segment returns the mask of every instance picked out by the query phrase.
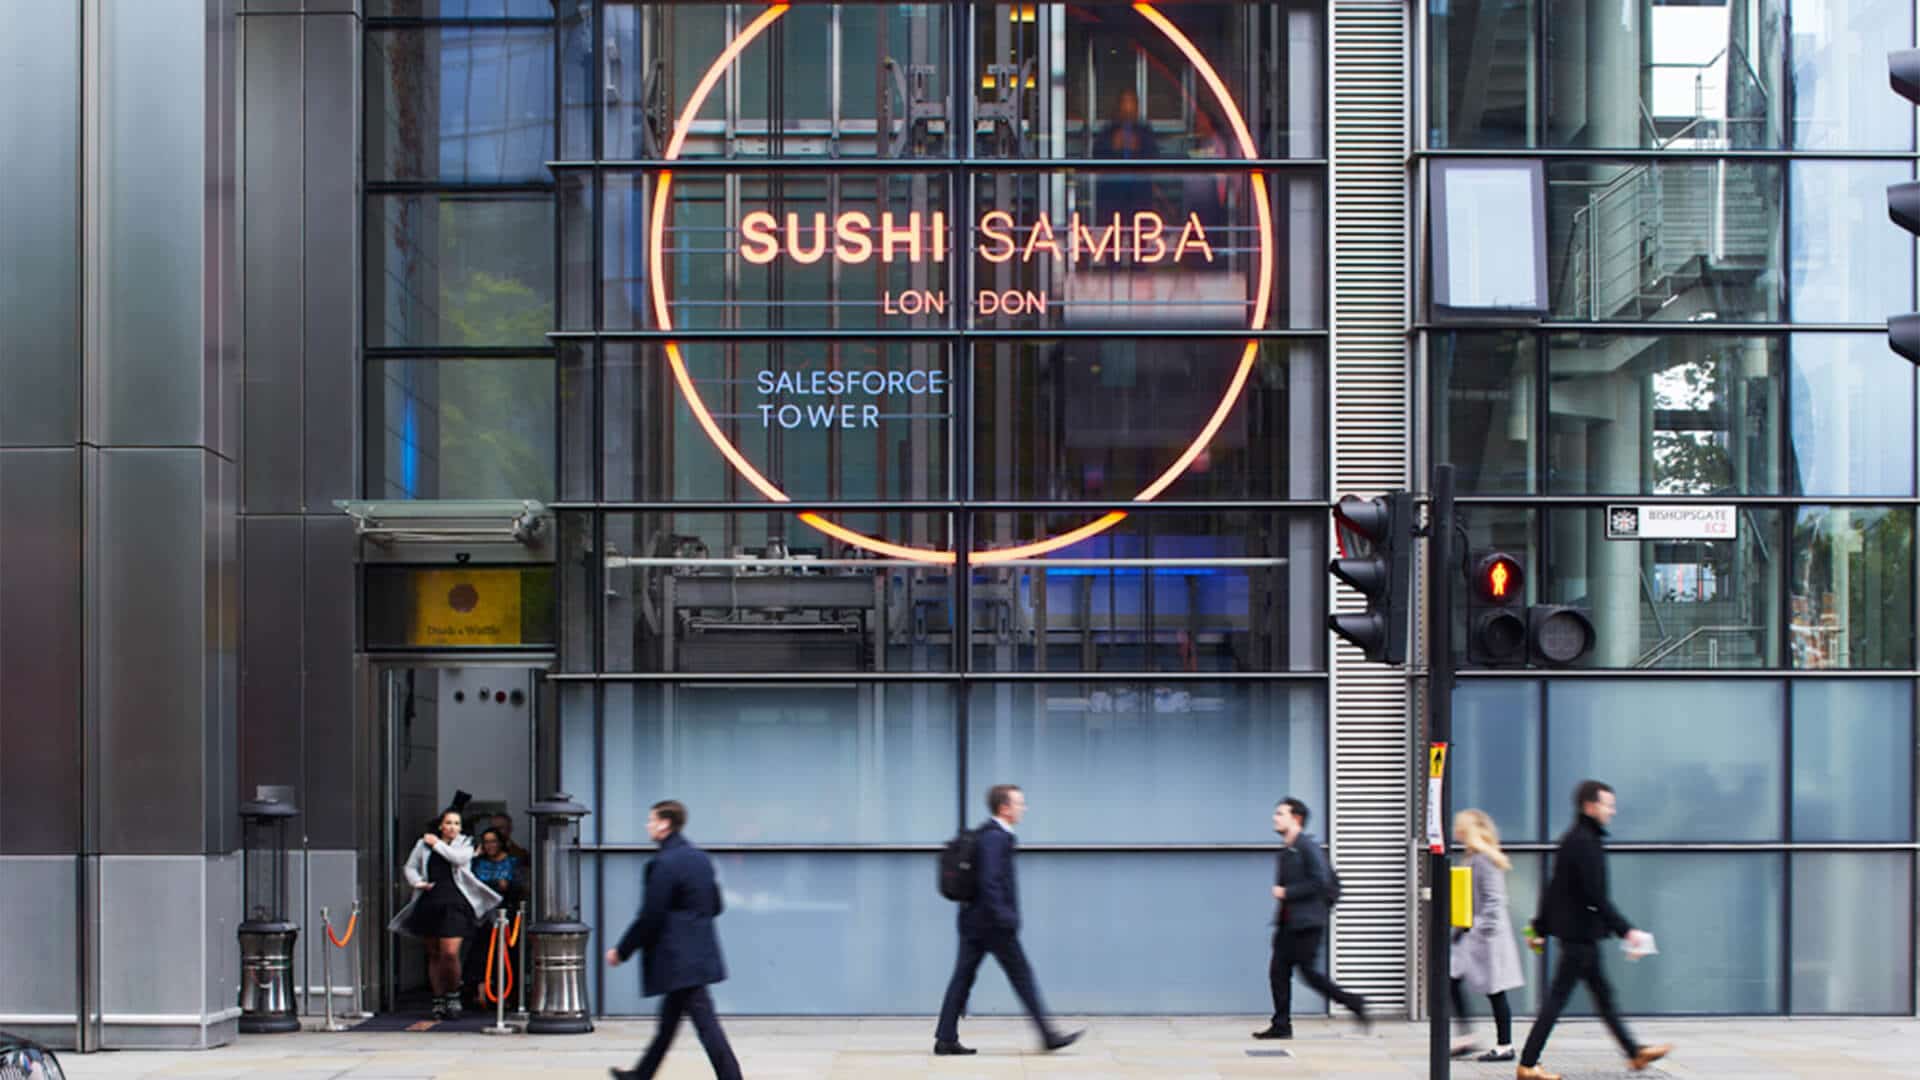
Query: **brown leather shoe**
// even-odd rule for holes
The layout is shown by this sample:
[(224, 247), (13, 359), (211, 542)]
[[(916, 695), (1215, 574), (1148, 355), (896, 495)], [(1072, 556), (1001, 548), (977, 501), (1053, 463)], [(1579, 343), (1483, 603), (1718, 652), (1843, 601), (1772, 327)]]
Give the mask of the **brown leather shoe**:
[(1561, 1075), (1548, 1072), (1537, 1066), (1518, 1065), (1516, 1072), (1516, 1080), (1563, 1080)]
[(1671, 1053), (1673, 1048), (1669, 1043), (1656, 1046), (1644, 1047), (1630, 1059), (1629, 1066), (1632, 1071), (1640, 1071)]

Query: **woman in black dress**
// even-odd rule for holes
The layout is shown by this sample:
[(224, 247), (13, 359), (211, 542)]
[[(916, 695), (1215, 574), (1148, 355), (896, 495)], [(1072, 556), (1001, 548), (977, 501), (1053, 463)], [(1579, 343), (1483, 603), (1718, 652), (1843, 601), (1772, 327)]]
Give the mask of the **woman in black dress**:
[(456, 1018), (460, 1015), (461, 948), (482, 915), (500, 901), (500, 896), (477, 879), (469, 869), (475, 853), (470, 839), (462, 834), (462, 811), (468, 797), (462, 791), (429, 831), (416, 844), (402, 872), (416, 895), (394, 920), (392, 930), (425, 940), (428, 951), (428, 969), (435, 1018)]

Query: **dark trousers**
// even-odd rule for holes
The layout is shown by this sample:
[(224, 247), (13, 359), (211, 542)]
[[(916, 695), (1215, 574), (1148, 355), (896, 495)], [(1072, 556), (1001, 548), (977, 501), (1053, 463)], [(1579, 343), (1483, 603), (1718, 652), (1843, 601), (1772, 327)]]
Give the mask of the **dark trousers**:
[(1584, 982), (1602, 1019), (1627, 1056), (1632, 1058), (1639, 1050), (1620, 1017), (1612, 988), (1601, 967), (1599, 947), (1596, 943), (1559, 941), (1557, 945), (1561, 953), (1547, 997), (1534, 1023), (1520, 1058), (1520, 1065), (1537, 1066), (1553, 1027), (1579, 983)]
[(1291, 930), (1281, 926), (1274, 934), (1269, 969), (1270, 989), (1274, 1007), (1272, 1026), (1282, 1029), (1290, 1029), (1292, 978), (1296, 968), (1309, 987), (1357, 1014), (1364, 1014), (1364, 999), (1340, 988), (1318, 970), (1319, 950), (1324, 934), (1323, 926)]
[(741, 1080), (742, 1072), (718, 1020), (709, 990), (704, 985), (669, 992), (664, 996), (659, 1012), (658, 1028), (650, 1044), (636, 1066), (640, 1080), (651, 1080), (667, 1053), (683, 1015), (690, 1018), (718, 1080)]
[(999, 964), (1016, 994), (1045, 1040), (1050, 1031), (1029, 964), (1015, 932), (1001, 931), (982, 935), (962, 933), (955, 967), (946, 991), (936, 1031), (936, 1040), (942, 1042), (958, 1042), (958, 1019), (967, 1004), (978, 969), (986, 956), (991, 955)]
[[(1511, 1045), (1512, 1016), (1506, 993), (1502, 991), (1488, 996), (1496, 1027), (1496, 1044), (1503, 1047)], [(1462, 980), (1453, 978), (1449, 984), (1456, 1026), (1464, 1031), (1470, 1026), (1466, 1013), (1466, 1003)]]

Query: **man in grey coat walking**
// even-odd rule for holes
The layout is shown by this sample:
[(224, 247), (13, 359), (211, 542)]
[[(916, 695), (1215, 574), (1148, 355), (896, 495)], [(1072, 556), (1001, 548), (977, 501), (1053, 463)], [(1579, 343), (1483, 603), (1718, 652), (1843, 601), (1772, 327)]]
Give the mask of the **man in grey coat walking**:
[(1272, 825), (1284, 842), (1277, 857), (1275, 882), (1271, 892), (1277, 904), (1268, 977), (1274, 1010), (1269, 1027), (1252, 1035), (1257, 1039), (1291, 1039), (1291, 980), (1296, 967), (1309, 987), (1350, 1009), (1363, 1028), (1371, 1028), (1365, 1000), (1342, 989), (1318, 970), (1319, 952), (1329, 917), (1333, 875), (1325, 855), (1315, 840), (1303, 831), (1311, 812), (1303, 801), (1288, 796), (1275, 807)]

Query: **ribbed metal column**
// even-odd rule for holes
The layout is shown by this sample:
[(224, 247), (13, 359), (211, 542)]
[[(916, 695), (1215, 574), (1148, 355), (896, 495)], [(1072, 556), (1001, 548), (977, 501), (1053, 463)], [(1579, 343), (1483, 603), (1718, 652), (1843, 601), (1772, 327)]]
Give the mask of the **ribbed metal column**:
[[(1409, 262), (1409, 176), (1412, 10), (1401, 0), (1335, 0), (1331, 5), (1331, 199), (1333, 230), (1333, 493), (1369, 496), (1408, 484), (1410, 463)], [(1332, 957), (1336, 981), (1367, 997), (1380, 1014), (1408, 1013), (1412, 940), (1409, 893), (1412, 886), (1409, 694), (1404, 673), (1365, 662), (1342, 643), (1334, 652), (1331, 703), (1333, 809), (1332, 848), (1344, 887), (1334, 926)], [(1333, 592), (1338, 609), (1360, 608), (1356, 595), (1344, 589)]]

